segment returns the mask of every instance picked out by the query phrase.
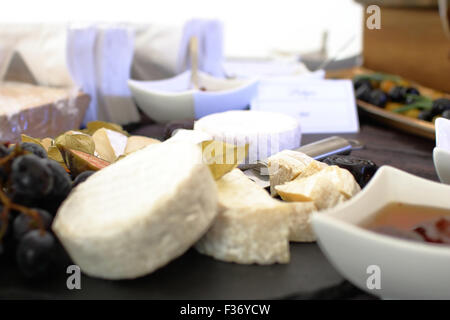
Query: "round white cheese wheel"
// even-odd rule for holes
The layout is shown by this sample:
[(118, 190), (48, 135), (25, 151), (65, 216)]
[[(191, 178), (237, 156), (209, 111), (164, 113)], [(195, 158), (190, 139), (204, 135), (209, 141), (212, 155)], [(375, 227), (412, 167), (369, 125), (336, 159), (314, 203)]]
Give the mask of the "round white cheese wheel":
[(216, 186), (208, 167), (202, 163), (201, 151), (199, 147), (193, 144), (172, 142), (150, 145), (99, 171), (75, 188), (61, 206), (53, 222), (52, 229), (55, 233), (75, 263), (88, 275), (108, 279), (129, 279), (146, 275), (163, 266), (189, 249), (207, 230), (217, 214), (217, 195)]
[(301, 130), (299, 120), (294, 117), (280, 113), (260, 111), (250, 111), (238, 110), (212, 114), (204, 117), (195, 122), (194, 126), (194, 130), (200, 130), (209, 134), (216, 140), (222, 141), (236, 145), (240, 145), (249, 144), (249, 154), (246, 163), (251, 164), (259, 160), (267, 158), (272, 155), (286, 149), (291, 149), (298, 148), (301, 143)]

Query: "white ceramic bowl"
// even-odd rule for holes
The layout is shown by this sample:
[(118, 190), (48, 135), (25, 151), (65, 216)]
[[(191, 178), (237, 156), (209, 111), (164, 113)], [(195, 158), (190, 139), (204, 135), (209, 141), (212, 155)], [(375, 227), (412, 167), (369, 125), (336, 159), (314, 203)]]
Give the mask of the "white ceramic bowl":
[[(410, 241), (380, 234), (365, 229), (359, 226), (363, 222), (388, 203), (393, 202), (401, 202), (416, 205), (434, 206), (450, 210), (450, 186), (427, 180), (388, 166), (383, 166), (377, 172), (369, 184), (355, 197), (331, 210), (312, 215), (312, 221), (314, 230), (317, 235), (319, 246), (331, 262), (342, 275), (356, 286), (369, 293), (388, 299), (450, 299), (450, 247)], [(378, 266), (380, 273), (380, 289), (369, 289), (367, 282), (372, 283), (373, 278), (369, 278)]]
[(154, 81), (143, 81), (129, 80), (128, 85), (138, 105), (149, 117), (158, 122), (162, 123), (174, 120), (193, 118), (197, 119), (209, 114), (223, 111), (244, 109), (249, 105), (251, 100), (257, 92), (258, 81), (255, 79), (222, 79), (213, 77), (201, 72), (199, 74), (199, 86), (206, 88), (207, 91), (190, 89), (190, 71), (187, 71), (177, 76), (169, 79)]
[(436, 146), (433, 151), (433, 157), (435, 169), (441, 182), (448, 184), (450, 184), (450, 120), (443, 118), (438, 118), (435, 123)]

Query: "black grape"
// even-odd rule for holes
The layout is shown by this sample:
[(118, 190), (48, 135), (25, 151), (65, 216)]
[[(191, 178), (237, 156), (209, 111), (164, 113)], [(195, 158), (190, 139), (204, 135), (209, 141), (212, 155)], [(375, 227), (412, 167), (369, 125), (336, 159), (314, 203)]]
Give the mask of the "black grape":
[(24, 150), (28, 151), (39, 157), (44, 159), (47, 158), (47, 153), (44, 148), (37, 144), (28, 142), (24, 142), (20, 144), (20, 147)]
[(55, 238), (47, 231), (42, 232), (39, 230), (32, 230), (25, 234), (19, 242), (16, 253), (16, 258), (18, 266), (24, 275), (31, 278), (46, 274), (49, 270), (53, 257), (55, 246)]
[(12, 164), (12, 168), (11, 177), (12, 185), (15, 195), (14, 202), (18, 199), (25, 201), (31, 199), (36, 199), (48, 195), (51, 191), (53, 187), (53, 177), (52, 172), (45, 164), (42, 159), (32, 154), (21, 156), (15, 159)]
[(73, 183), (72, 188), (76, 187), (77, 185), (83, 182), (88, 179), (91, 175), (95, 173), (95, 171), (85, 171), (81, 173), (74, 179)]
[[(14, 239), (19, 240), (27, 233), (32, 230), (39, 228), (38, 222), (28, 215), (21, 213), (14, 219), (13, 224), (13, 231)], [(40, 209), (35, 209), (37, 211), (42, 220), (44, 229), (48, 229), (52, 223), (53, 217), (47, 211)]]

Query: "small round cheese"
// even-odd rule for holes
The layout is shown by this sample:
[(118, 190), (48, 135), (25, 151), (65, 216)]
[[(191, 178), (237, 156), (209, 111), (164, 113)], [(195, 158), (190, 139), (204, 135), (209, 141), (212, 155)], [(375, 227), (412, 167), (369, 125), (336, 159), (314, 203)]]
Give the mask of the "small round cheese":
[(216, 140), (236, 145), (242, 145), (249, 144), (249, 154), (246, 163), (256, 163), (256, 160), (265, 159), (274, 154), (286, 149), (294, 149), (299, 147), (301, 142), (301, 130), (299, 121), (297, 118), (281, 113), (258, 111), (248, 111), (238, 110), (212, 114), (204, 117), (195, 122), (194, 126), (194, 130), (200, 130), (209, 134)]
[(216, 185), (208, 168), (201, 160), (201, 149), (194, 144), (182, 143), (159, 143), (142, 149), (99, 171), (74, 189), (59, 209), (52, 225), (52, 229), (73, 260), (87, 275), (107, 279), (131, 279), (146, 275), (163, 266), (189, 249), (207, 230), (217, 214), (217, 196)]

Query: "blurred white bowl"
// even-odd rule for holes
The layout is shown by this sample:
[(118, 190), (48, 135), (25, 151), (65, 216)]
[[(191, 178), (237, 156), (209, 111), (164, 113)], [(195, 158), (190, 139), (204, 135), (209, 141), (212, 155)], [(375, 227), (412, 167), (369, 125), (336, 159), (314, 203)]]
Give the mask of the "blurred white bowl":
[(448, 184), (450, 184), (450, 120), (443, 118), (438, 118), (435, 123), (436, 146), (433, 151), (433, 157), (435, 169), (441, 182)]
[(170, 121), (191, 118), (197, 119), (209, 114), (223, 111), (244, 109), (249, 105), (251, 100), (257, 92), (258, 81), (255, 79), (222, 79), (213, 77), (199, 71), (199, 87), (207, 89), (205, 91), (192, 89), (190, 81), (190, 71), (187, 71), (177, 76), (169, 79), (154, 81), (143, 81), (129, 80), (128, 85), (138, 105), (149, 117), (158, 122), (164, 123)]
[[(388, 203), (399, 202), (415, 205), (433, 206), (450, 210), (450, 186), (427, 180), (388, 166), (382, 166), (371, 181), (358, 195), (339, 206), (326, 212), (314, 214), (312, 218), (313, 227), (318, 239), (319, 246), (331, 262), (342, 275), (355, 285), (368, 293), (376, 295), (386, 299), (450, 299), (450, 279), (448, 275), (450, 263), (450, 247), (411, 241), (384, 235), (364, 229), (360, 225)], [(369, 289), (367, 284), (371, 273), (371, 266), (379, 267), (381, 289)]]

